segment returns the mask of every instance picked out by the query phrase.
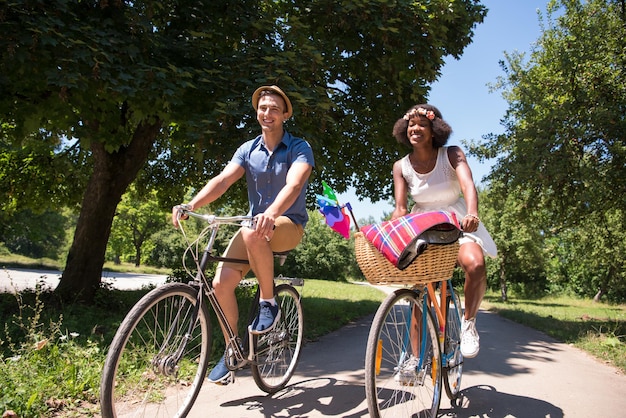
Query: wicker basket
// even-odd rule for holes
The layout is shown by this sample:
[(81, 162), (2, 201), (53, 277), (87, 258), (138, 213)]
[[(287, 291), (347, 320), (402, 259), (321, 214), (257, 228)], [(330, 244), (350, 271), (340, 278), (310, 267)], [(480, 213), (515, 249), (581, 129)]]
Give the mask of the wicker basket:
[(387, 284), (404, 284), (409, 285), (422, 284), (449, 279), (452, 275), (458, 256), (459, 245), (458, 240), (452, 244), (432, 244), (421, 254), (405, 270), (399, 270), (381, 254), (361, 232), (355, 232), (355, 250), (357, 262), (366, 279), (372, 284), (378, 285)]

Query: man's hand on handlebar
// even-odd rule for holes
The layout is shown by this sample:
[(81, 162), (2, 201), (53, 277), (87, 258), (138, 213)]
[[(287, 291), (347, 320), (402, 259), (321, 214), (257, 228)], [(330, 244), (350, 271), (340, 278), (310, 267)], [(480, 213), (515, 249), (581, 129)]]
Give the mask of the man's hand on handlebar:
[(270, 241), (273, 235), (275, 227), (275, 218), (272, 216), (265, 213), (261, 213), (255, 216), (255, 229), (256, 233), (259, 237), (263, 237), (266, 241)]
[(177, 205), (172, 208), (172, 223), (175, 228), (179, 228), (179, 220), (182, 219), (184, 220), (188, 218), (188, 215), (185, 214), (184, 211), (188, 211), (193, 210), (192, 206), (188, 204), (179, 204), (181, 205)]

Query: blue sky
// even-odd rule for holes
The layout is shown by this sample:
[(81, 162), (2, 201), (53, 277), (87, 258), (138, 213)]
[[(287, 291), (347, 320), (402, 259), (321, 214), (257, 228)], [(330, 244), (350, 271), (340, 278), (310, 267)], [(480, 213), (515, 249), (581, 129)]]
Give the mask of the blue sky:
[[(491, 133), (502, 133), (504, 130), (500, 123), (507, 109), (507, 102), (502, 98), (501, 91), (490, 92), (488, 85), (496, 82), (498, 77), (504, 75), (498, 62), (504, 59), (504, 52), (528, 52), (540, 36), (538, 9), (544, 18), (548, 0), (485, 0), (481, 1), (489, 10), (483, 23), (476, 27), (472, 43), (467, 47), (459, 60), (452, 58), (447, 59), (440, 78), (432, 87), (428, 102), (439, 108), (444, 118), (451, 126), (454, 132), (448, 144), (462, 146), (461, 140), (480, 140), (482, 136)], [(371, 216), (378, 222), (387, 213), (393, 210), (393, 205), (385, 200), (374, 204), (368, 200), (359, 201), (353, 190), (337, 195), (341, 203), (350, 202), (357, 220)], [(489, 172), (490, 162), (482, 163), (470, 158), (469, 162), (476, 183), (480, 184), (482, 178)]]

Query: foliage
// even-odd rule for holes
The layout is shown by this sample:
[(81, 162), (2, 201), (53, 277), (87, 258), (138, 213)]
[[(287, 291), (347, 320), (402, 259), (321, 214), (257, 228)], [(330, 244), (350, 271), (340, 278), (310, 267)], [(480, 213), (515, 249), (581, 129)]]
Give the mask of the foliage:
[(548, 287), (545, 268), (544, 235), (533, 222), (524, 221), (524, 209), (513, 194), (506, 196), (503, 200), (489, 189), (479, 193), (481, 218), (497, 245), (498, 255), (495, 260), (487, 259), (488, 275), (488, 283), (491, 289), (499, 289), (503, 300), (507, 299), (508, 286), (513, 286), (517, 292), (530, 296), (543, 295)]
[[(103, 364), (104, 354), (99, 346), (91, 339), (82, 337), (79, 333), (62, 330), (63, 315), (51, 317), (44, 306), (41, 289), (36, 289), (34, 293), (25, 295), (27, 300), (20, 294), (15, 295), (15, 314), (9, 315), (3, 314), (3, 334), (0, 338), (0, 377), (3, 383), (3, 389), (0, 395), (0, 411), (12, 410), (19, 416), (45, 416), (62, 409), (82, 410), (84, 406), (93, 405), (97, 402), (100, 376), (100, 368), (95, 368), (94, 364)], [(3, 306), (3, 312), (8, 307)]]
[(166, 215), (158, 208), (156, 191), (140, 194), (132, 184), (128, 191), (124, 194), (120, 203), (117, 207), (117, 211), (112, 226), (112, 232), (108, 244), (111, 251), (113, 260), (118, 262), (123, 257), (125, 261), (134, 260), (136, 266), (141, 265), (142, 254), (150, 252), (150, 239), (153, 234), (167, 226)]
[[(459, 57), (473, 36), (473, 28), (485, 17), (486, 9), (474, 0), (415, 2), (411, 1), (361, 0), (346, 2), (319, 0), (314, 2), (227, 0), (101, 1), (57, 0), (46, 2), (20, 0), (0, 4), (0, 72), (0, 160), (10, 162), (0, 165), (1, 210), (10, 212), (23, 205), (80, 205), (81, 213), (58, 292), (62, 296), (91, 300), (96, 291), (115, 209), (127, 187), (139, 176), (139, 190), (157, 189), (162, 208), (179, 202), (187, 187), (218, 172), (242, 141), (258, 131), (250, 104), (250, 93), (261, 84), (278, 84), (291, 94), (296, 114), (286, 127), (312, 144), (317, 158), (314, 182), (324, 177), (341, 191), (352, 185), (375, 200), (388, 193), (379, 180), (388, 178), (388, 168), (399, 152), (389, 133), (397, 116), (428, 93), (427, 85), (437, 79), (446, 56)], [(243, 199), (242, 187), (236, 187), (223, 200)], [(371, 149), (382, 151), (372, 160)]]
[(588, 296), (595, 295), (596, 300), (605, 295), (607, 299), (614, 302), (624, 302), (626, 298), (626, 282), (624, 274), (626, 270), (626, 244), (622, 238), (626, 229), (626, 215), (618, 209), (602, 213), (594, 214), (585, 219), (578, 228), (569, 229), (562, 232), (554, 239), (549, 248), (554, 257), (551, 270), (553, 281), (579, 295)]
[[(623, 233), (618, 233), (626, 206), (626, 149), (624, 138), (626, 123), (624, 104), (626, 100), (626, 13), (624, 2), (605, 0), (550, 0), (547, 9), (547, 18), (542, 22), (543, 32), (527, 62), (523, 54), (506, 54), (506, 63), (502, 63), (505, 74), (495, 87), (503, 90), (509, 106), (503, 122), (506, 130), (505, 134), (487, 136), (486, 141), (471, 150), (478, 155), (498, 159), (490, 175), (490, 191), (504, 219), (498, 243), (504, 250), (503, 255), (510, 258), (509, 243), (515, 246), (525, 242), (532, 243), (533, 250), (544, 241), (551, 244), (543, 249), (543, 259), (559, 257), (558, 276), (547, 277), (549, 281), (562, 283), (574, 277), (576, 290), (588, 297), (600, 292), (616, 300), (622, 298), (626, 274), (621, 258), (614, 257), (623, 255)], [(503, 259), (502, 264), (524, 269), (529, 266), (518, 264), (515, 259)], [(538, 271), (545, 267), (537, 264)]]
[(29, 209), (25, 209), (15, 213), (3, 213), (0, 217), (0, 239), (8, 250), (13, 253), (34, 258), (58, 258), (64, 246), (66, 238), (65, 229), (68, 220), (62, 213), (50, 210), (40, 213), (36, 213)]
[(176, 268), (181, 265), (181, 252), (184, 247), (183, 236), (172, 228), (164, 228), (154, 234), (151, 238), (152, 244), (152, 249), (148, 255), (147, 264), (159, 267)]

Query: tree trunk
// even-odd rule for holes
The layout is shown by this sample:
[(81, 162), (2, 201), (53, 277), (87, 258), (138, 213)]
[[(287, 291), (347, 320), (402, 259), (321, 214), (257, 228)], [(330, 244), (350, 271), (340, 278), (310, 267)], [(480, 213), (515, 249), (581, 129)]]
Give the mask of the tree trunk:
[(141, 245), (137, 246), (136, 247), (135, 266), (135, 267), (139, 267), (141, 263)]
[(70, 302), (92, 303), (96, 292), (100, 285), (107, 244), (116, 208), (123, 194), (145, 164), (160, 127), (160, 119), (150, 123), (141, 123), (135, 131), (131, 142), (115, 152), (107, 152), (103, 143), (93, 141), (91, 149), (93, 161), (93, 170), (85, 191), (72, 245), (69, 251), (65, 269), (55, 292), (61, 299)]
[(502, 256), (502, 260), (500, 262), (500, 279), (501, 299), (504, 303), (508, 300), (507, 289), (506, 276), (505, 269), (504, 256)]

